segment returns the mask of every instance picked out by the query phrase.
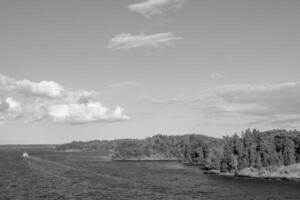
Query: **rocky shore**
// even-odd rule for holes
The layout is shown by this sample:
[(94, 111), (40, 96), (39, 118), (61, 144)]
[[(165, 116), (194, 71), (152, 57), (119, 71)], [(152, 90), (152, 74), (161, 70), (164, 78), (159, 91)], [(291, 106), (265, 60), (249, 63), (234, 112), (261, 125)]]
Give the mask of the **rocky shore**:
[(259, 169), (253, 168), (246, 168), (239, 170), (235, 172), (221, 172), (218, 170), (209, 170), (204, 172), (204, 174), (208, 174), (224, 176), (246, 177), (249, 178), (265, 179), (272, 180), (285, 180), (300, 181), (300, 163), (291, 165), (286, 166), (276, 167), (263, 168)]

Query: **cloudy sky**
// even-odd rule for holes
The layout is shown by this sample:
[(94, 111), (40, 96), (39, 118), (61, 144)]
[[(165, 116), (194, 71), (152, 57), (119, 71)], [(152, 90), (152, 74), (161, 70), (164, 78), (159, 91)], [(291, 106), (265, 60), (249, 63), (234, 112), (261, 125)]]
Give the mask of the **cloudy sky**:
[(218, 137), (240, 131), (249, 127), (261, 129), (285, 128), (290, 129), (300, 128), (300, 1), (292, 0), (103, 0), (1, 0), (0, 6), (0, 144), (15, 143), (62, 143), (74, 140), (110, 139), (119, 138), (141, 138), (157, 134), (172, 134), (199, 133)]

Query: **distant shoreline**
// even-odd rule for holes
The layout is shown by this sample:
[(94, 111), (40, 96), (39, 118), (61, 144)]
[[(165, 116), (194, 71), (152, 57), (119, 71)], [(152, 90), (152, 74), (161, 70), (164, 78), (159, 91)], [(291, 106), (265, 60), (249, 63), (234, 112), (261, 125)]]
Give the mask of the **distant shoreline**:
[(112, 155), (112, 160), (117, 161), (181, 161), (177, 158), (173, 158), (157, 157), (148, 157), (132, 158), (114, 158)]

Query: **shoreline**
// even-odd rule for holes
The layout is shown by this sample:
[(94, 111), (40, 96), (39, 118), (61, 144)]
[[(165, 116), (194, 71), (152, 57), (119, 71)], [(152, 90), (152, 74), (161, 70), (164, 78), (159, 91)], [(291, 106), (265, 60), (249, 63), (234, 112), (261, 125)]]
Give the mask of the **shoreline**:
[[(180, 163), (184, 165), (192, 165), (199, 166), (199, 169), (203, 170), (203, 174), (218, 176), (228, 177), (243, 178), (263, 180), (280, 181), (287, 181), (300, 182), (300, 163), (286, 166), (275, 166), (267, 168), (257, 169), (252, 167), (248, 168), (245, 168), (235, 172), (222, 172), (219, 170), (214, 170), (205, 168), (205, 167), (195, 163), (191, 163), (174, 157), (173, 158), (159, 157), (150, 157), (128, 158), (115, 158), (110, 154), (111, 161), (125, 162), (136, 161), (175, 161)], [(80, 151), (71, 149), (63, 151), (56, 151), (63, 153), (73, 153), (86, 152), (84, 151)]]
[(150, 158), (124, 158), (126, 159), (118, 158), (112, 158), (112, 161), (176, 161), (180, 162), (181, 161), (176, 158), (152, 158), (148, 157)]
[[(241, 169), (241, 170), (234, 173), (232, 172), (221, 172), (218, 170), (207, 170), (202, 173), (204, 174), (216, 176), (230, 177), (239, 178), (255, 179), (260, 180), (281, 181), (285, 181), (300, 182), (300, 176), (297, 174), (293, 174), (293, 172), (288, 173), (288, 172), (283, 173), (285, 174), (279, 174), (278, 171), (268, 171), (264, 169), (263, 170), (259, 170), (255, 169), (245, 168), (246, 169)], [(284, 168), (286, 167), (281, 167), (281, 171)]]

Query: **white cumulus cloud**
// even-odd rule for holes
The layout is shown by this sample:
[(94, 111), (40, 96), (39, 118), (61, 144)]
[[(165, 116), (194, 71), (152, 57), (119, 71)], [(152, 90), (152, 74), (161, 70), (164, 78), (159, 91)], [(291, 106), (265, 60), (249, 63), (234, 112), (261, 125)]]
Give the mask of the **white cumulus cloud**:
[(70, 104), (64, 104), (52, 105), (48, 107), (48, 115), (56, 122), (60, 122), (72, 124), (92, 123), (95, 122), (105, 122), (122, 121), (131, 119), (127, 116), (123, 114), (123, 109), (119, 107), (117, 107), (115, 111), (110, 113), (108, 108), (104, 107), (101, 103), (97, 102), (90, 102), (86, 104), (78, 104), (74, 103)]
[(20, 117), (22, 115), (23, 111), (21, 104), (21, 103), (15, 100), (11, 97), (9, 97), (4, 100), (0, 100), (0, 121), (3, 121), (16, 119)]
[(56, 82), (43, 80), (39, 82), (37, 82), (25, 79), (23, 80), (17, 80), (8, 76), (0, 74), (0, 89), (9, 92), (13, 92), (22, 95), (26, 97), (34, 97), (54, 99), (66, 100), (71, 101), (86, 102), (92, 99), (97, 96), (97, 92), (93, 91), (79, 90), (73, 90), (64, 88), (63, 86)]
[(44, 81), (36, 82), (25, 79), (23, 80), (17, 80), (13, 78), (0, 74), (0, 88), (1, 86), (4, 90), (11, 91), (21, 93), (26, 96), (37, 96), (49, 98), (62, 98), (65, 94), (65, 89), (59, 84), (53, 81)]
[(159, 33), (151, 35), (146, 35), (142, 34), (134, 35), (124, 33), (117, 35), (113, 38), (111, 40), (108, 46), (108, 48), (114, 49), (117, 50), (129, 50), (133, 48), (146, 47), (155, 47), (155, 48), (164, 46), (169, 45), (171, 45), (173, 41), (179, 40), (183, 39), (180, 37), (174, 36), (174, 34), (170, 32), (166, 32), (168, 33)]
[(182, 7), (182, 6), (186, 0), (148, 0), (135, 4), (129, 5), (128, 8), (133, 11), (141, 14), (147, 18), (149, 18), (152, 16), (163, 15), (167, 12), (171, 10), (176, 10)]
[(35, 82), (27, 80), (22, 80), (16, 82), (13, 89), (18, 90), (26, 95), (30, 96), (32, 95), (44, 97), (53, 98), (61, 98), (64, 96), (65, 90), (62, 86), (57, 83), (53, 81), (47, 81)]
[[(22, 104), (10, 97), (4, 100), (0, 100), (0, 121), (4, 121), (21, 117), (27, 118), (26, 121), (40, 121), (48, 118), (54, 122), (58, 122), (72, 124), (81, 124), (95, 122), (112, 122), (128, 120), (131, 118), (123, 114), (123, 108), (117, 107), (115, 111), (111, 111), (95, 99), (98, 93), (94, 91), (78, 90), (66, 89), (61, 85), (53, 81), (44, 81), (36, 82), (25, 79), (23, 80), (19, 80), (0, 74), (0, 90), (7, 94), (14, 95), (21, 98), (23, 100)], [(25, 97), (31, 97), (29, 98), (23, 98)]]

